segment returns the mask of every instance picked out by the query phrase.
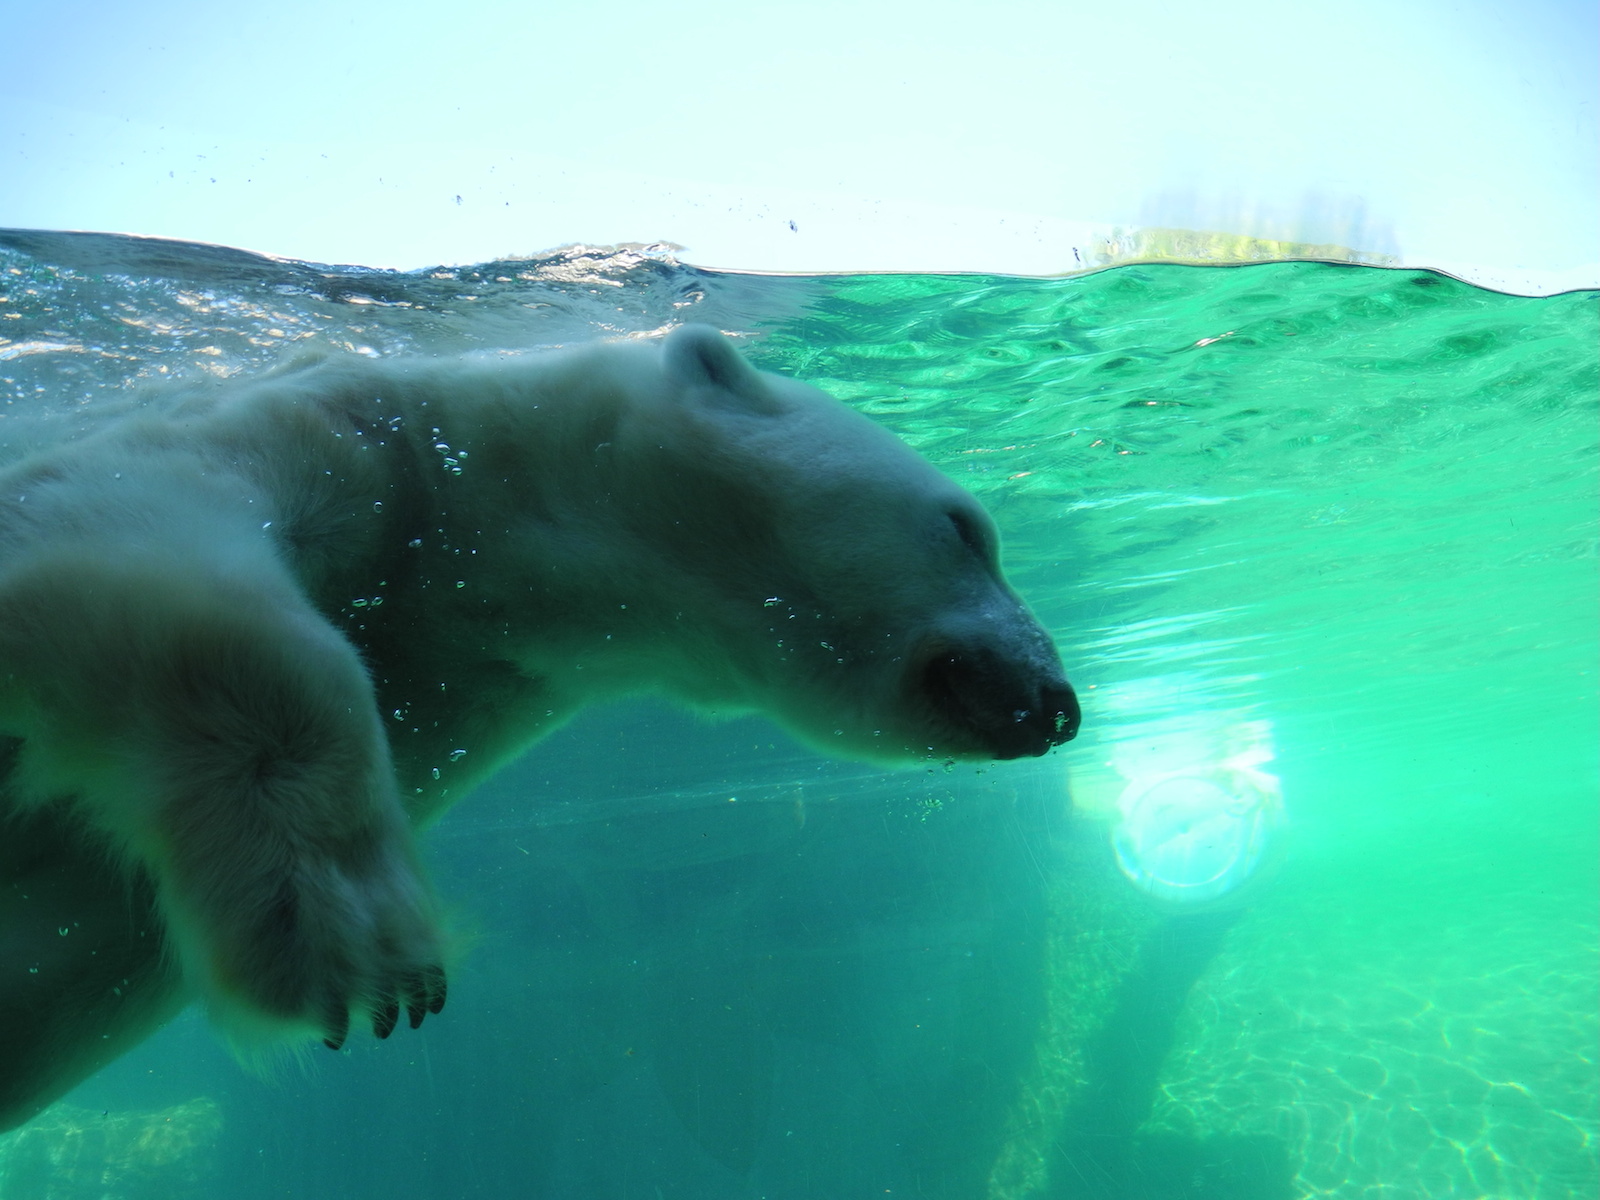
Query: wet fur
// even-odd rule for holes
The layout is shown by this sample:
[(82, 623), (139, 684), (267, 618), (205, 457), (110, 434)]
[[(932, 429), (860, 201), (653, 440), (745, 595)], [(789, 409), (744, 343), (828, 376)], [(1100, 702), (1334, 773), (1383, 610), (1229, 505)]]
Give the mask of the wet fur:
[(6, 962), (38, 964), (0, 986), (0, 1129), (24, 1119), (198, 997), (236, 1039), (318, 1036), (338, 1046), (354, 1019), (382, 1036), (443, 1006), (445, 939), (412, 833), (586, 702), (648, 688), (723, 711), (765, 710), (817, 745), (866, 758), (1004, 757), (1041, 752), (1072, 734), (1077, 715), (1052, 645), (999, 574), (989, 520), (969, 497), (885, 431), (804, 385), (755, 372), (713, 331), (689, 328), (653, 345), (600, 346), (539, 359), (396, 364), (310, 358), (253, 382), (225, 383), (147, 407), (0, 471), (0, 946)]

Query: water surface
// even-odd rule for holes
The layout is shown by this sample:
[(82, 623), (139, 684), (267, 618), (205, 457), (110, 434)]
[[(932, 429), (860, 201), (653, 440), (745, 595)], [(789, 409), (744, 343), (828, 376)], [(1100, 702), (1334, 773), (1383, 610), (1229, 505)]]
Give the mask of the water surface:
[[(429, 835), (440, 885), (479, 934), (443, 1022), (261, 1081), (238, 1070), (193, 1013), (0, 1147), (0, 1197), (48, 1159), (53, 1197), (102, 1196), (213, 1196), (755, 1198), (910, 1196), (1135, 1200), (1591, 1198), (1596, 1190), (1597, 395), (1596, 293), (1525, 300), (1427, 273), (1305, 262), (1226, 268), (1132, 265), (1069, 280), (904, 276), (784, 278), (707, 274), (647, 251), (579, 253), (405, 274), (276, 262), (233, 251), (93, 236), (0, 234), (0, 460), (166, 380), (252, 371), (312, 344), (374, 355), (518, 351), (702, 320), (739, 334), (756, 363), (821, 385), (895, 430), (982, 498), (1002, 527), (1009, 575), (1057, 638), (1086, 708), (1083, 736), (1045, 761), (889, 774), (812, 758), (757, 720), (712, 726), (641, 701), (591, 714), (542, 746)], [(1219, 904), (1159, 907), (1118, 874), (1108, 836), (1120, 800), (1142, 780), (1222, 765), (1272, 781), (1288, 819), (1260, 877)], [(188, 1129), (157, 1153), (148, 1128)]]

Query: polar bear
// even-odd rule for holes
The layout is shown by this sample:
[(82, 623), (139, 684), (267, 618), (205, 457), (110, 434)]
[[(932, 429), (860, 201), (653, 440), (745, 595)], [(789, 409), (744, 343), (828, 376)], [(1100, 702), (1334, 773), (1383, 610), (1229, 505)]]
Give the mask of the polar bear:
[(718, 331), (685, 325), (665, 337), (528, 356), (409, 362), (323, 357), (158, 401), (0, 471), (0, 950), (0, 1128), (24, 1119), (197, 998), (236, 1037), (314, 1035), (339, 1048), (354, 1017), (386, 1038), (403, 1016), (414, 1027), (445, 1004), (444, 938), (412, 834), (585, 703), (650, 689), (715, 712), (762, 711), (825, 752), (874, 760), (1011, 758), (1041, 754), (1075, 735), (1080, 711), (1050, 640), (1000, 574), (994, 527), (977, 502), (891, 434), (811, 386), (754, 370)]

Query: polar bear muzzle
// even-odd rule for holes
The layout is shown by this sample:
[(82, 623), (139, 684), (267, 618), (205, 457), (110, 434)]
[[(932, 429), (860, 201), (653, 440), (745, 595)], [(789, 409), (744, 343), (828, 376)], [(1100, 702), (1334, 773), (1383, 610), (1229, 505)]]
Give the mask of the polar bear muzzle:
[(1002, 760), (1041, 755), (1075, 737), (1082, 715), (1075, 693), (1063, 677), (1038, 678), (1036, 671), (1018, 667), (1015, 661), (986, 646), (957, 649), (943, 647), (926, 661), (916, 678), (925, 702), (930, 705), (939, 721), (967, 739), (989, 757)]

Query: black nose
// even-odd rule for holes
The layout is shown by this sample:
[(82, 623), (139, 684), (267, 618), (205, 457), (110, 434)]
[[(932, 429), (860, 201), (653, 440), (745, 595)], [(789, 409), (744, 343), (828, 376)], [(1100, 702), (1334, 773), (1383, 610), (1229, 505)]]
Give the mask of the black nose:
[(1054, 673), (1046, 675), (1031, 663), (1014, 663), (987, 648), (938, 653), (923, 667), (921, 689), (938, 717), (960, 735), (964, 735), (996, 760), (1039, 755), (1075, 737), (1082, 715), (1071, 685)]
[(1040, 691), (1040, 701), (1037, 711), (1041, 725), (1045, 728), (1048, 744), (1045, 749), (1071, 741), (1078, 732), (1081, 721), (1081, 710), (1074, 691), (1066, 680), (1062, 679), (1058, 682), (1045, 685)]

